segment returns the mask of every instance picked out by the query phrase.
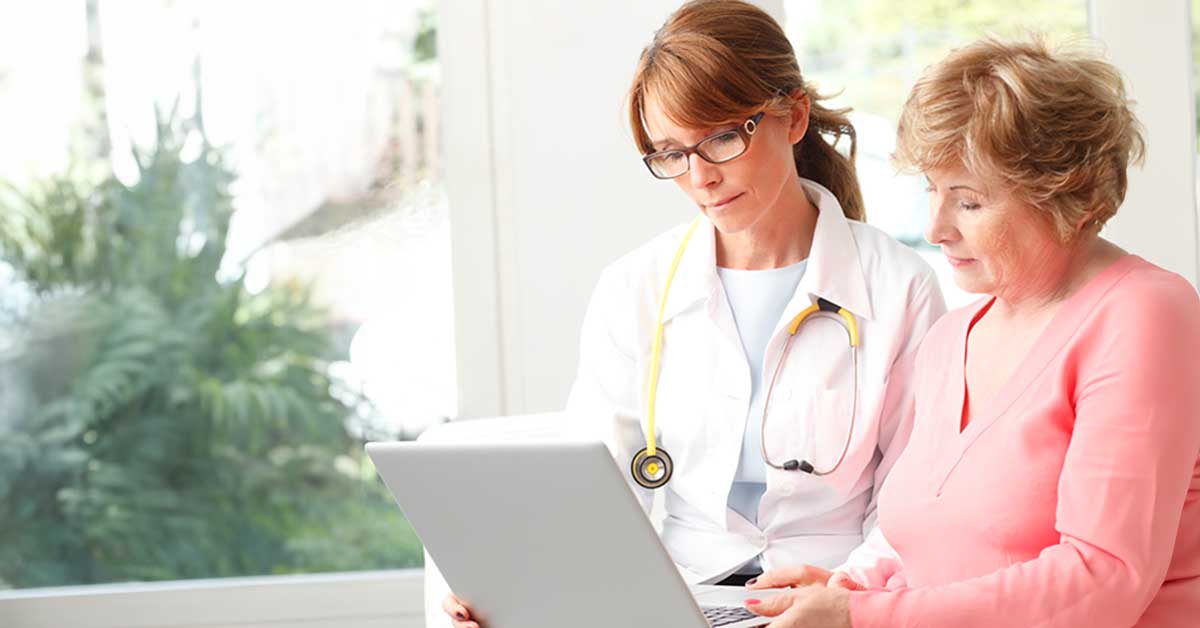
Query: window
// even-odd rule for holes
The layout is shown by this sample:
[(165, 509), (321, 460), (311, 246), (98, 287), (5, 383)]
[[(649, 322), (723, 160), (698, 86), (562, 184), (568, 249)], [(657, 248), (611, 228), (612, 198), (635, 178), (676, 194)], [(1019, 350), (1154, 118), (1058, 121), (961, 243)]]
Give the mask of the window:
[(455, 414), (448, 231), (438, 149), (438, 70), (431, 2), (190, 3), (85, 1), (0, 8), (0, 130), (7, 139), (0, 149), (0, 479), (0, 587), (10, 588), (420, 566), (422, 549), (361, 450), (364, 439), (409, 437), (426, 424)]

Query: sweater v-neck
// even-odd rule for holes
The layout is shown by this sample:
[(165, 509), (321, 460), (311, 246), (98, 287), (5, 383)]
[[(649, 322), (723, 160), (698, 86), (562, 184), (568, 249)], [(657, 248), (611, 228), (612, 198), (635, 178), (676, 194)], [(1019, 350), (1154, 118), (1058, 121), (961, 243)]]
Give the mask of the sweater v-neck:
[(1040, 333), (1028, 354), (1013, 371), (1005, 382), (990, 399), (985, 400), (964, 428), (962, 422), (966, 391), (965, 367), (969, 334), (973, 326), (994, 303), (995, 296), (982, 299), (975, 303), (956, 336), (956, 358), (953, 362), (956, 399), (957, 419), (951, 427), (960, 445), (960, 453), (966, 450), (981, 434), (1010, 408), (1054, 360), (1079, 328), (1083, 318), (1092, 311), (1096, 302), (1139, 262), (1145, 263), (1139, 256), (1127, 254), (1112, 262), (1066, 299)]

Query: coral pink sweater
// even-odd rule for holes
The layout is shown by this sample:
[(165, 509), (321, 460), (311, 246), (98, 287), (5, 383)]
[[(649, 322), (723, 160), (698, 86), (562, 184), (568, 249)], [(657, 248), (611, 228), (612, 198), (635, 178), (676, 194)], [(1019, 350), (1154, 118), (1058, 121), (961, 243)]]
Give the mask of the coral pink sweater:
[(971, 326), (991, 302), (988, 298), (944, 316), (926, 335), (916, 361), (916, 421), (910, 442), (883, 486), (879, 506), (881, 530), (900, 560), (880, 562), (869, 578), (878, 588), (850, 594), (851, 618), (855, 628), (1199, 627), (1200, 619), (1200, 301), (1189, 282), (1131, 254), (1110, 265), (1064, 302), (1027, 357), (995, 397), (972, 412), (972, 421), (959, 432), (963, 404), (965, 344)]

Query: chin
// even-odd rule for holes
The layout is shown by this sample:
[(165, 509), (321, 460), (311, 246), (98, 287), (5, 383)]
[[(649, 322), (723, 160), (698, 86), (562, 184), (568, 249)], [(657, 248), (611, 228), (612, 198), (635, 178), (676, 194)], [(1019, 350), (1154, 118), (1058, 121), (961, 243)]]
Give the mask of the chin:
[(953, 275), (954, 282), (958, 288), (968, 293), (977, 294), (991, 294), (993, 287), (992, 282), (986, 280), (975, 276), (966, 275), (959, 271), (955, 271)]
[(748, 216), (738, 215), (729, 215), (722, 213), (702, 210), (708, 219), (721, 234), (726, 235), (731, 235), (743, 231), (752, 225), (753, 221)]

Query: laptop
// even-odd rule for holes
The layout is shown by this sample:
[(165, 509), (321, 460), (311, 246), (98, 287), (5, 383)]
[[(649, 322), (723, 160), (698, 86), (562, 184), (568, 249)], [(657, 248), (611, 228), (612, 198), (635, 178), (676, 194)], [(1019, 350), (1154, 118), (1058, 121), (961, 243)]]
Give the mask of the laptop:
[(545, 442), (522, 444), (465, 444), (392, 442), (366, 444), (367, 454), (457, 597), (464, 601), (484, 628), (560, 628), (564, 623), (581, 628), (613, 628), (619, 626), (653, 626), (657, 628), (746, 628), (769, 622), (744, 610), (742, 599), (764, 597), (780, 591), (748, 591), (740, 587), (701, 586), (694, 593), (684, 581), (606, 447), (599, 442)]

